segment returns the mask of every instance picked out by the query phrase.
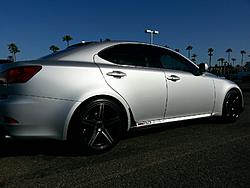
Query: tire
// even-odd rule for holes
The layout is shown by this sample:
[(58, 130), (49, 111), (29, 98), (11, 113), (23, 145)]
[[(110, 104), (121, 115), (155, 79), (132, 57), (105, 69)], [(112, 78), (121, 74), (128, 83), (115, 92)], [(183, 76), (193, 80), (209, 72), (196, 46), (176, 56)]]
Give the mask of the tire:
[(235, 122), (239, 117), (242, 110), (242, 97), (239, 91), (235, 90), (230, 90), (226, 95), (224, 100), (223, 107), (222, 120), (225, 122)]
[(81, 146), (85, 146), (89, 150), (92, 152), (102, 153), (112, 148), (118, 143), (126, 129), (126, 117), (119, 105), (112, 101), (107, 99), (98, 99), (88, 103), (82, 107), (80, 109), (77, 113), (73, 128), (74, 129), (72, 137), (74, 140), (79, 142)]

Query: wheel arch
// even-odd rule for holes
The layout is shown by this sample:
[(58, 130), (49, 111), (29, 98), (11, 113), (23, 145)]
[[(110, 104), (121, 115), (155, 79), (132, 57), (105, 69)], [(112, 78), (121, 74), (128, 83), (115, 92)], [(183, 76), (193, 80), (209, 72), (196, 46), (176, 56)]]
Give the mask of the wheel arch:
[(241, 97), (241, 101), (242, 109), (244, 108), (244, 103), (243, 94), (239, 86), (234, 83), (232, 84), (219, 84), (215, 85), (216, 91), (215, 107), (214, 110), (213, 114), (216, 116), (221, 116), (223, 111), (223, 106), (225, 98), (227, 94), (230, 90), (235, 90), (239, 93)]
[(244, 106), (244, 103), (243, 94), (240, 88), (238, 86), (236, 87), (232, 87), (228, 89), (225, 93), (223, 100), (222, 109), (223, 107), (223, 106), (225, 99), (227, 95), (230, 91), (235, 91), (240, 94), (241, 100), (241, 106), (243, 110)]
[(89, 96), (80, 102), (77, 103), (72, 109), (65, 125), (64, 128), (63, 140), (67, 140), (69, 132), (69, 131), (73, 125), (73, 123), (72, 123), (77, 113), (80, 109), (81, 107), (85, 105), (91, 101), (98, 99), (106, 99), (111, 100), (119, 105), (125, 116), (127, 124), (126, 130), (129, 130), (133, 123), (134, 119), (131, 111), (127, 103), (122, 99), (115, 96), (102, 94), (98, 94), (98, 95)]
[(234, 122), (239, 118), (240, 114), (241, 113), (243, 109), (243, 104), (242, 106), (243, 100), (243, 96), (240, 89), (236, 88), (231, 88), (225, 95), (223, 102), (222, 113), (221, 120), (224, 122), (229, 123)]

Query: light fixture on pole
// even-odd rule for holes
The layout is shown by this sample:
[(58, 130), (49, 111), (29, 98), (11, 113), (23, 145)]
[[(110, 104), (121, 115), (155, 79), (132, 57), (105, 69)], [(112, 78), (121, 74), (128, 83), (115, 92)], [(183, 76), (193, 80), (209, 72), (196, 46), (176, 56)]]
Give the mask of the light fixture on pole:
[(159, 34), (159, 31), (155, 30), (151, 30), (147, 29), (146, 28), (145, 33), (149, 33), (150, 35), (150, 44), (153, 44), (153, 36)]

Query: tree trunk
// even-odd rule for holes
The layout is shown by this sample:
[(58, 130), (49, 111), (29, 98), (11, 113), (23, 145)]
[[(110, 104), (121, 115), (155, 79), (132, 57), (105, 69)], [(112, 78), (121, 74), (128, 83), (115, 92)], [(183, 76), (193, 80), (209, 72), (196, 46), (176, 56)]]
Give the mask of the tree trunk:
[(13, 53), (13, 62), (16, 62), (16, 56), (14, 52)]

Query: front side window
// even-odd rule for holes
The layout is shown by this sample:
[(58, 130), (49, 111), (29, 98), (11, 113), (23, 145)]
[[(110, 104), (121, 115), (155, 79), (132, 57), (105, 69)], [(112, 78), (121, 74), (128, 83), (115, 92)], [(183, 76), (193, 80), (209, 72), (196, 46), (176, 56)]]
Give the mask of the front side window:
[(188, 72), (190, 72), (194, 74), (198, 71), (198, 68), (187, 60), (180, 56), (176, 54), (173, 53), (175, 52), (168, 52), (170, 53), (166, 53), (161, 56), (160, 60), (163, 67), (163, 68), (167, 69), (178, 70)]
[(177, 70), (181, 71), (190, 72), (194, 74), (196, 74), (198, 70), (198, 68), (193, 64), (186, 59), (175, 52), (159, 47), (154, 46), (150, 46), (151, 48), (146, 53), (149, 63), (149, 67), (166, 69)]

